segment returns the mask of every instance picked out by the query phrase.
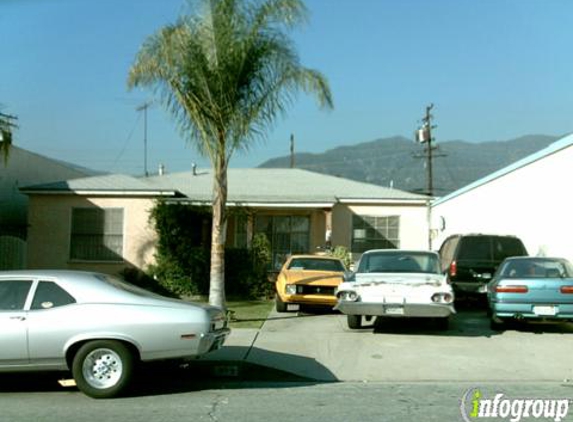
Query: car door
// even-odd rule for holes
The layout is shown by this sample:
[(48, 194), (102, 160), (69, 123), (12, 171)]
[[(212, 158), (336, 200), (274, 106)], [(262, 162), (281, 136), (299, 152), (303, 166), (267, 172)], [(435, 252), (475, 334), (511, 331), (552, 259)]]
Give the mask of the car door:
[(30, 363), (34, 365), (41, 365), (46, 367), (64, 365), (65, 361), (64, 351), (65, 345), (72, 336), (77, 333), (81, 324), (81, 316), (76, 312), (78, 307), (72, 306), (77, 302), (71, 295), (54, 280), (39, 280), (30, 305), (29, 316), (29, 351)]
[(27, 363), (29, 359), (28, 345), (27, 341), (28, 317), (25, 307), (26, 303), (33, 281), (29, 279), (5, 278), (0, 278), (0, 358), (0, 366), (22, 365)]

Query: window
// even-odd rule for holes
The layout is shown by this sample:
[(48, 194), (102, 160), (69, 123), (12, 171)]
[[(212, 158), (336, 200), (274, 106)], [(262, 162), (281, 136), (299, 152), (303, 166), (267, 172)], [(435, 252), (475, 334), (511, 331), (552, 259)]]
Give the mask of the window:
[(459, 237), (452, 237), (445, 240), (440, 250), (440, 254), (441, 268), (442, 271), (446, 271), (454, 259), (454, 254), (457, 246), (459, 242)]
[(297, 269), (302, 270), (321, 271), (344, 272), (345, 270), (344, 266), (339, 260), (327, 259), (297, 258), (291, 261), (287, 269)]
[(31, 309), (48, 309), (75, 303), (75, 299), (68, 293), (58, 285), (56, 283), (47, 281), (41, 281), (37, 287)]
[(235, 218), (235, 232), (234, 243), (235, 247), (242, 248), (246, 248), (248, 244), (247, 233), (248, 235), (248, 217), (245, 215), (240, 215)]
[(2, 280), (0, 283), (0, 311), (21, 310), (23, 309), (25, 304), (28, 293), (32, 284), (32, 280)]
[(359, 265), (358, 271), (362, 273), (423, 273), (440, 274), (438, 256), (431, 253), (421, 252), (381, 251), (363, 255)]
[(79, 208), (72, 209), (72, 224), (71, 233), (70, 256), (71, 260), (104, 261), (122, 261), (123, 241), (123, 209)]
[(308, 253), (310, 246), (310, 218), (307, 216), (256, 216), (255, 223), (255, 233), (265, 233), (271, 244), (272, 258), (272, 268), (279, 269), (286, 259), (289, 254)]
[(461, 246), (457, 258), (459, 260), (473, 260), (490, 261), (493, 259), (492, 254), (492, 236), (464, 236), (461, 241)]
[(395, 249), (400, 247), (399, 230), (399, 216), (363, 216), (353, 215), (352, 252), (357, 253), (361, 253), (371, 249)]

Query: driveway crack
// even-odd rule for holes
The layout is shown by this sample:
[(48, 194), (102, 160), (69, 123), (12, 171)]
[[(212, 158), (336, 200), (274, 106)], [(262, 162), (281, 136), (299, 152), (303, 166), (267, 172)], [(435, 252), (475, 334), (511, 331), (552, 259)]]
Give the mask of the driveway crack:
[(208, 411), (208, 415), (211, 421), (217, 422), (220, 420), (219, 419), (216, 414), (218, 411), (221, 405), (228, 404), (228, 398), (226, 397), (221, 396), (217, 396), (213, 403), (211, 404), (211, 408), (209, 412)]

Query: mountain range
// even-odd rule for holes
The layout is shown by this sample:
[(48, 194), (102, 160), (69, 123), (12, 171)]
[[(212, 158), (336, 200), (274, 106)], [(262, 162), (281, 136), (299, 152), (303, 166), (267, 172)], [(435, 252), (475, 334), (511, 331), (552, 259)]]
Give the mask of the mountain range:
[[(395, 188), (417, 193), (427, 193), (427, 180), (425, 144), (420, 144), (401, 136), (396, 136), (348, 146), (342, 146), (320, 153), (294, 153), (295, 167), (384, 186), (391, 186)], [(434, 196), (443, 196), (542, 149), (557, 140), (561, 136), (537, 135), (527, 135), (512, 140), (475, 143), (459, 140), (431, 143), (434, 148), (432, 161)], [(283, 168), (290, 167), (291, 156), (284, 156), (267, 160), (258, 167), (266, 168)]]

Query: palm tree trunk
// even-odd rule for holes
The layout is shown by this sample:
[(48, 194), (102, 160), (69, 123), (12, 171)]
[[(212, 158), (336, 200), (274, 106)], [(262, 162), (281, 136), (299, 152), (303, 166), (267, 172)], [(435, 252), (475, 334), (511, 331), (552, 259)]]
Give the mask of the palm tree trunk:
[(212, 223), (211, 259), (210, 268), (210, 280), (209, 303), (212, 305), (226, 308), (224, 267), (224, 261), (226, 238), (226, 230), (227, 226), (226, 213), (227, 187), (227, 166), (225, 154), (218, 154), (214, 168), (214, 197), (212, 207), (213, 218)]

